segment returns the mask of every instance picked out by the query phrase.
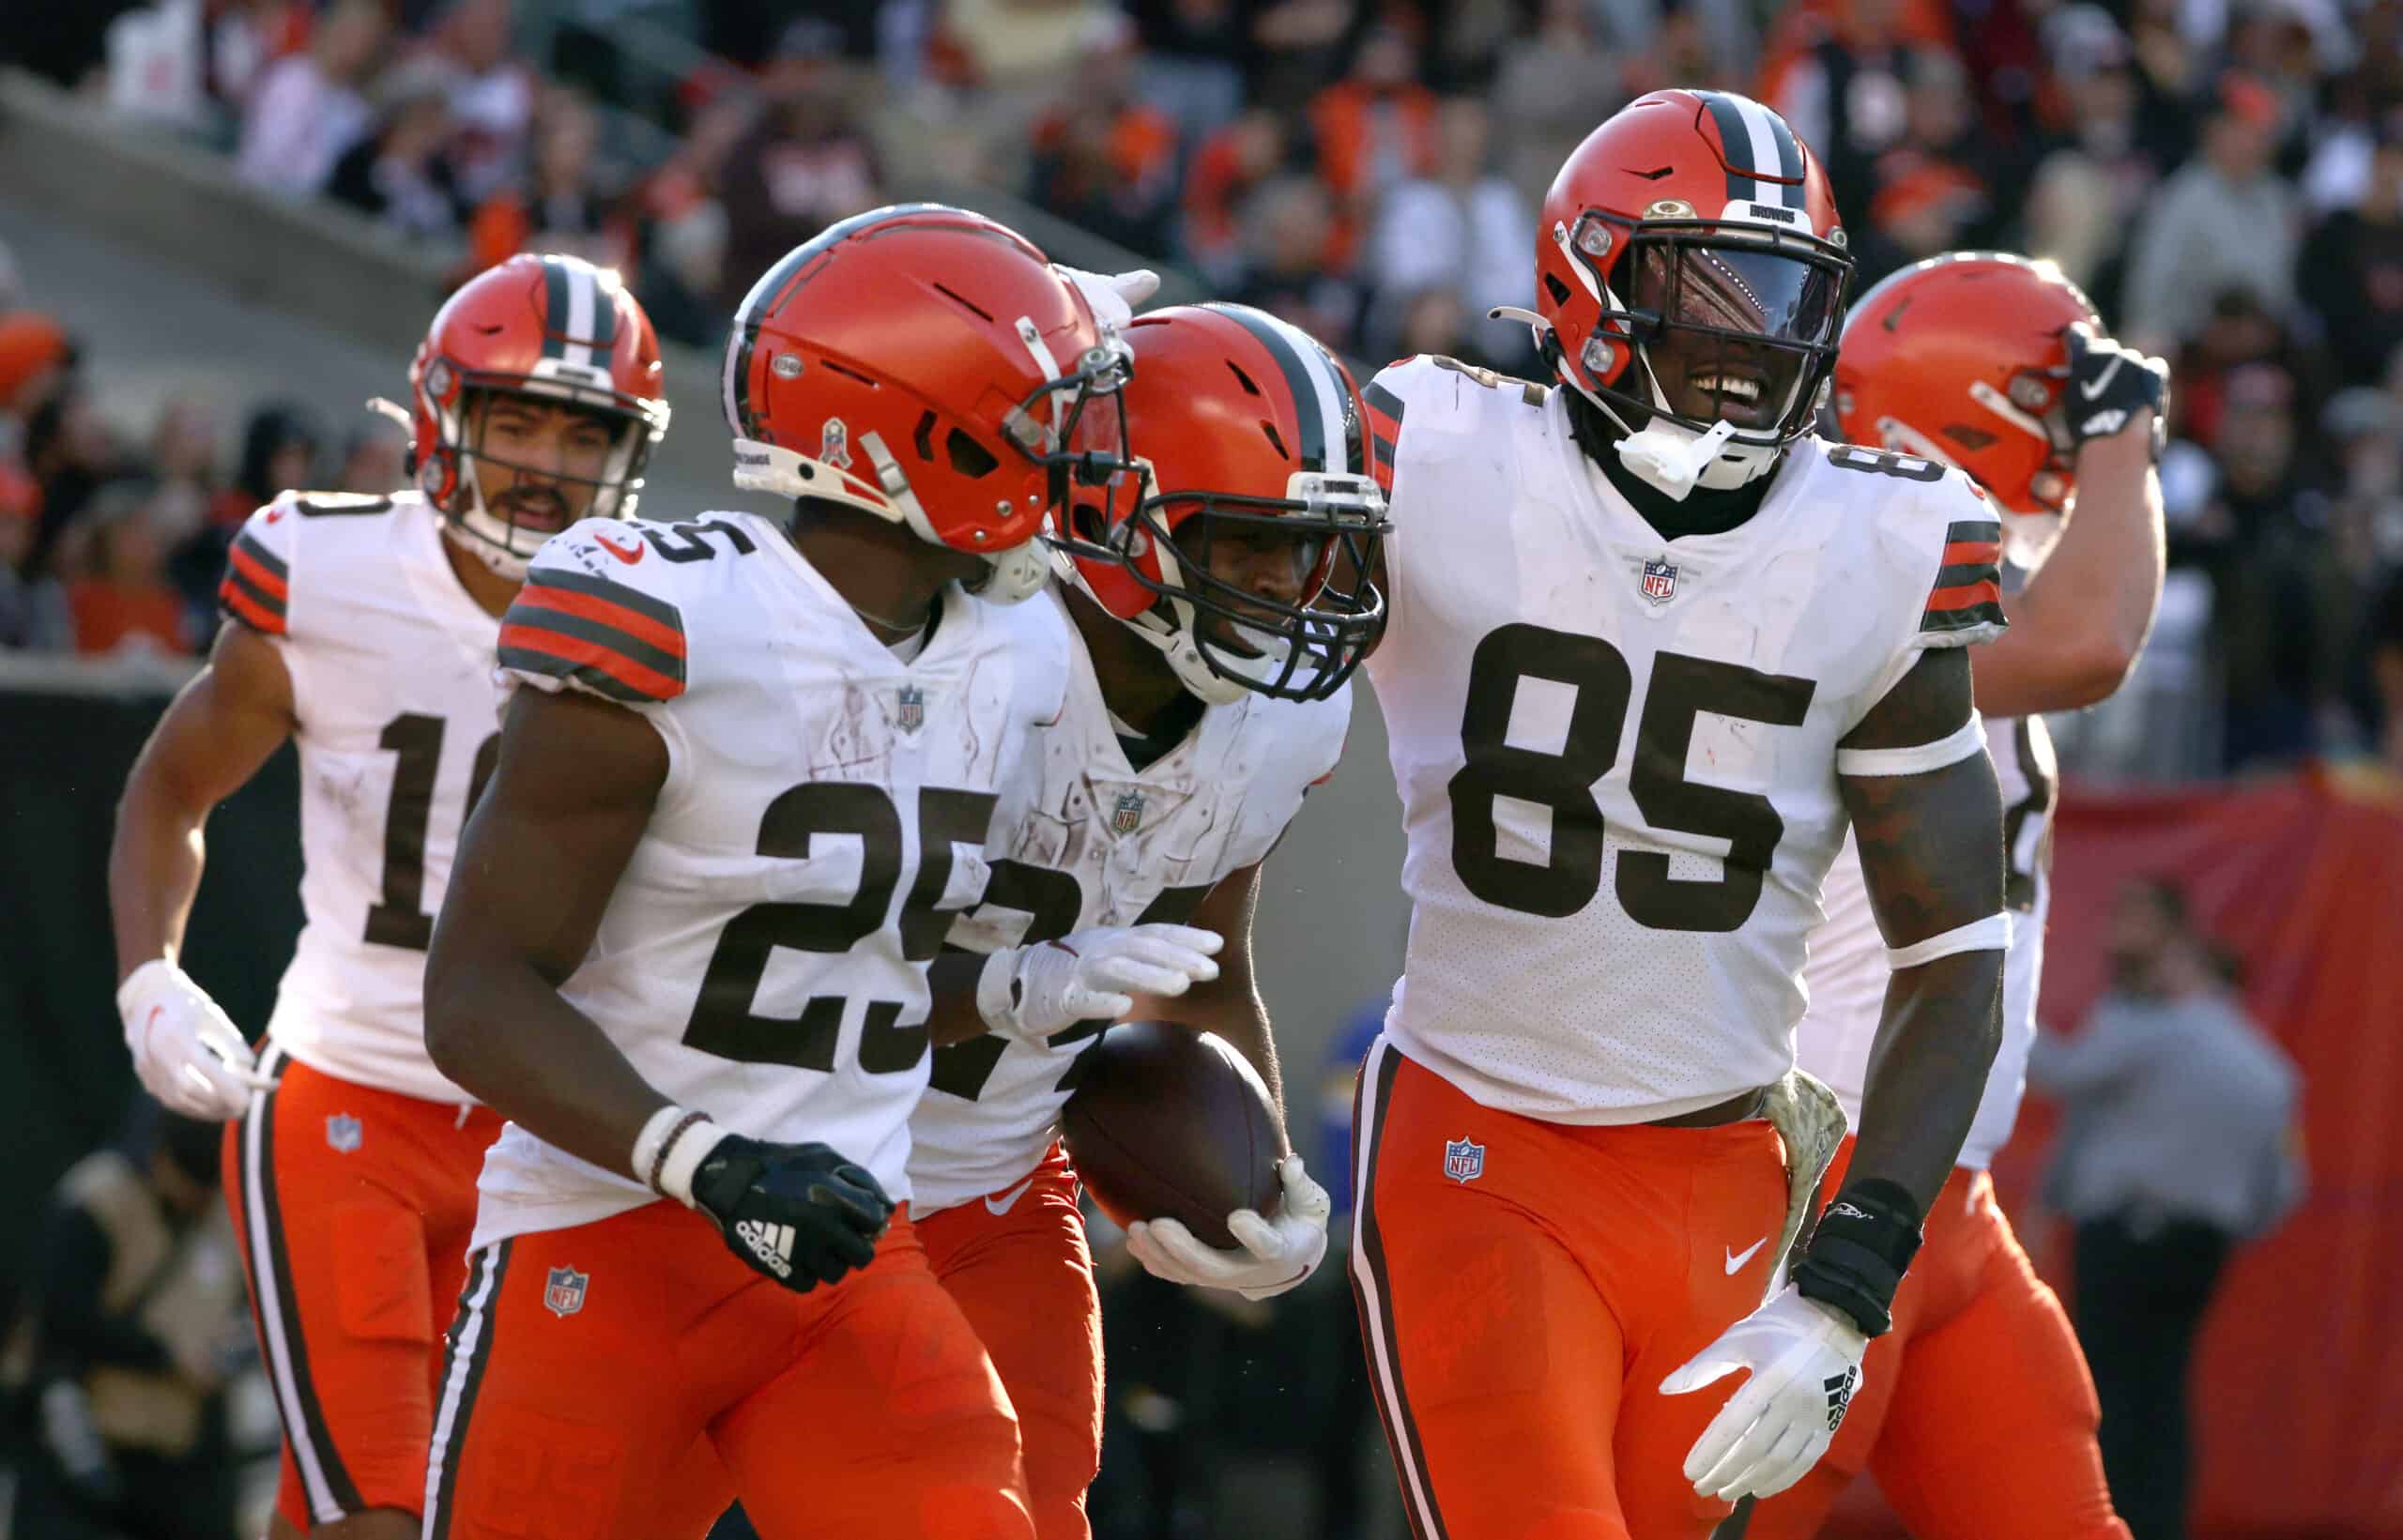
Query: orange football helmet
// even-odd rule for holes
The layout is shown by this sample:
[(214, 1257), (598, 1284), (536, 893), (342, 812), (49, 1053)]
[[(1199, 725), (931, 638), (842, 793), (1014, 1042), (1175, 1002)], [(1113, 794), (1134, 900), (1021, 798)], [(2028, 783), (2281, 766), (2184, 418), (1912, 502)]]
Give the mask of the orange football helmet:
[(1007, 602), (1038, 592), (1050, 574), (1048, 553), (1035, 541), (1049, 513), (1077, 494), (1120, 512), (1133, 504), (1140, 482), (1128, 452), (1120, 390), (1127, 375), (1124, 347), (1105, 339), (1084, 299), (1023, 236), (979, 214), (932, 204), (881, 207), (834, 225), (770, 267), (740, 304), (726, 349), (722, 404), (736, 444), (735, 483), (747, 489), (835, 501), (905, 526), (923, 541), (987, 557), (995, 571), (982, 590)]
[(2058, 408), (2069, 368), (2063, 333), (2073, 323), (2102, 324), (2089, 297), (2050, 264), (2003, 252), (1959, 252), (1924, 259), (1888, 277), (1860, 298), (1846, 320), (1832, 404), (1845, 438), (1952, 465), (1972, 477), (2011, 517), (2005, 521), (2014, 561), (2032, 567), (2058, 535), (2060, 517), (2074, 487), (2073, 462)]
[(1595, 404), (1630, 434), (1663, 428), (1675, 443), (1712, 436), (1717, 450), (1695, 477), (1704, 487), (1737, 486), (1771, 469), (1785, 446), (1809, 432), (1834, 357), (1851, 257), (1822, 165), (1777, 114), (1750, 99), (1723, 92), (1674, 89), (1649, 93), (1608, 118), (1566, 160), (1545, 199), (1537, 243), (1537, 308), (1530, 319), (1558, 378)]
[(571, 255), (519, 254), (467, 282), (438, 310), (410, 368), (410, 465), (420, 489), (489, 567), (510, 578), (523, 578), (528, 561), (554, 530), (525, 527), (488, 508), (475, 470), (479, 460), (523, 469), (485, 450), (470, 405), (474, 392), (513, 393), (578, 405), (610, 419), (617, 436), (603, 476), (592, 480), (540, 470), (547, 480), (589, 488), (589, 503), (575, 516), (632, 517), (650, 449), (663, 438), (670, 422), (658, 346), (650, 321), (615, 273)]
[[(1385, 500), (1366, 458), (1365, 409), (1354, 376), (1323, 346), (1302, 330), (1259, 310), (1230, 303), (1164, 309), (1137, 317), (1125, 332), (1135, 364), (1124, 394), (1130, 434), (1145, 446), (1149, 485), (1128, 515), (1115, 520), (1082, 499), (1053, 541), (1060, 573), (1162, 650), (1188, 692), (1216, 705), (1249, 693), (1309, 701), (1333, 695), (1372, 649), (1386, 622), (1384, 600), (1370, 577), (1386, 524)], [(1221, 541), (1291, 550), (1291, 592), (1262, 592), (1214, 575), (1211, 545)]]

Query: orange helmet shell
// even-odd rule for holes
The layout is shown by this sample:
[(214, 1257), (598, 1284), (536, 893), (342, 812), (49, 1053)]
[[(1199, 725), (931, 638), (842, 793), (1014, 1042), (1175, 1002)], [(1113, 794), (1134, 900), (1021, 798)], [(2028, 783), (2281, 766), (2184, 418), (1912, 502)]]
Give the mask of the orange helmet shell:
[[(1073, 447), (1064, 436), (1095, 399), (1086, 388), (1115, 390), (1115, 360), (1085, 302), (1024, 237), (982, 215), (933, 204), (883, 207), (838, 223), (788, 254), (758, 280), (738, 309), (724, 367), (724, 414), (738, 441), (738, 483), (847, 503), (908, 526), (924, 541), (987, 557), (1024, 546), (1037, 536), (1062, 490), (1057, 469)], [(1114, 476), (1123, 444), (1110, 444), (1102, 473)]]
[(2061, 513), (2074, 484), (2054, 419), (2068, 364), (2063, 331), (2074, 323), (2101, 324), (2090, 300), (2052, 265), (2003, 252), (1961, 252), (1928, 258), (1890, 275), (1862, 297), (1846, 318), (1832, 402), (1845, 438), (1952, 464), (1976, 480), (2000, 506), (2016, 515), (2041, 517)]

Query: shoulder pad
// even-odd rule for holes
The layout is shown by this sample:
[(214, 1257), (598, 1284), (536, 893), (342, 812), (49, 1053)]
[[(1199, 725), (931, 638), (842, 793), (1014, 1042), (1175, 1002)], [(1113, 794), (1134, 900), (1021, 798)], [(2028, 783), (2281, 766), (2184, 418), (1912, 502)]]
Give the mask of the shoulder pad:
[(549, 689), (570, 684), (626, 704), (665, 702), (683, 694), (687, 685), (687, 633), (678, 591), (688, 587), (676, 561), (653, 556), (652, 530), (624, 521), (589, 518), (550, 539), (533, 559), (520, 592), (502, 619), (497, 657), (501, 669)]
[(253, 511), (237, 531), (229, 548), (227, 566), (217, 591), (220, 610), (227, 618), (263, 635), (281, 638), (289, 634), (289, 605), (292, 567), (298, 542), (298, 518), (304, 496), (287, 492)]
[(1469, 412), (1490, 404), (1542, 409), (1552, 388), (1437, 355), (1414, 355), (1381, 369), (1363, 391), (1373, 440), (1378, 479), (1388, 493), (1407, 414), (1416, 408), (1423, 424), (1448, 426), (1456, 422), (1462, 431), (1470, 431)]
[(1991, 640), (2004, 630), (2000, 583), (2001, 517), (1981, 487), (1962, 471), (1925, 458), (1816, 439), (1830, 467), (1885, 479), (1886, 496), (1868, 499), (1880, 540), (1917, 606), (1914, 646), (1959, 647)]

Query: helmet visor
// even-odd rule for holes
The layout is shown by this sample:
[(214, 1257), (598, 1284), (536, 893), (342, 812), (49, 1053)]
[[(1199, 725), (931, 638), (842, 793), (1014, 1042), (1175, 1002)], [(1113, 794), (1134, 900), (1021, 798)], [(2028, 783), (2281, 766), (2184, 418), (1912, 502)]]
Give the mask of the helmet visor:
[(1775, 240), (1730, 239), (1716, 230), (1640, 231), (1630, 245), (1628, 302), (1644, 333), (1644, 350), (1661, 401), (1674, 415), (1704, 424), (1723, 419), (1740, 431), (1783, 434), (1798, 426), (1810, 404), (1807, 399), (1833, 356), (1845, 274), (1844, 260)]

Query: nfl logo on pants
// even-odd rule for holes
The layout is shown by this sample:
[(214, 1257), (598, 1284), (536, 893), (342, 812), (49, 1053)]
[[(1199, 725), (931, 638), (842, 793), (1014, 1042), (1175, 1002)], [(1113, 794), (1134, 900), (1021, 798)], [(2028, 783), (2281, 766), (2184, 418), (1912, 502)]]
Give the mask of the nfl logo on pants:
[(1482, 1175), (1486, 1147), (1464, 1138), (1457, 1141), (1447, 1141), (1445, 1148), (1445, 1174), (1449, 1179), (1463, 1184)]
[(571, 1265), (551, 1268), (547, 1273), (543, 1303), (554, 1314), (563, 1319), (580, 1310), (584, 1303), (589, 1275), (581, 1273)]

